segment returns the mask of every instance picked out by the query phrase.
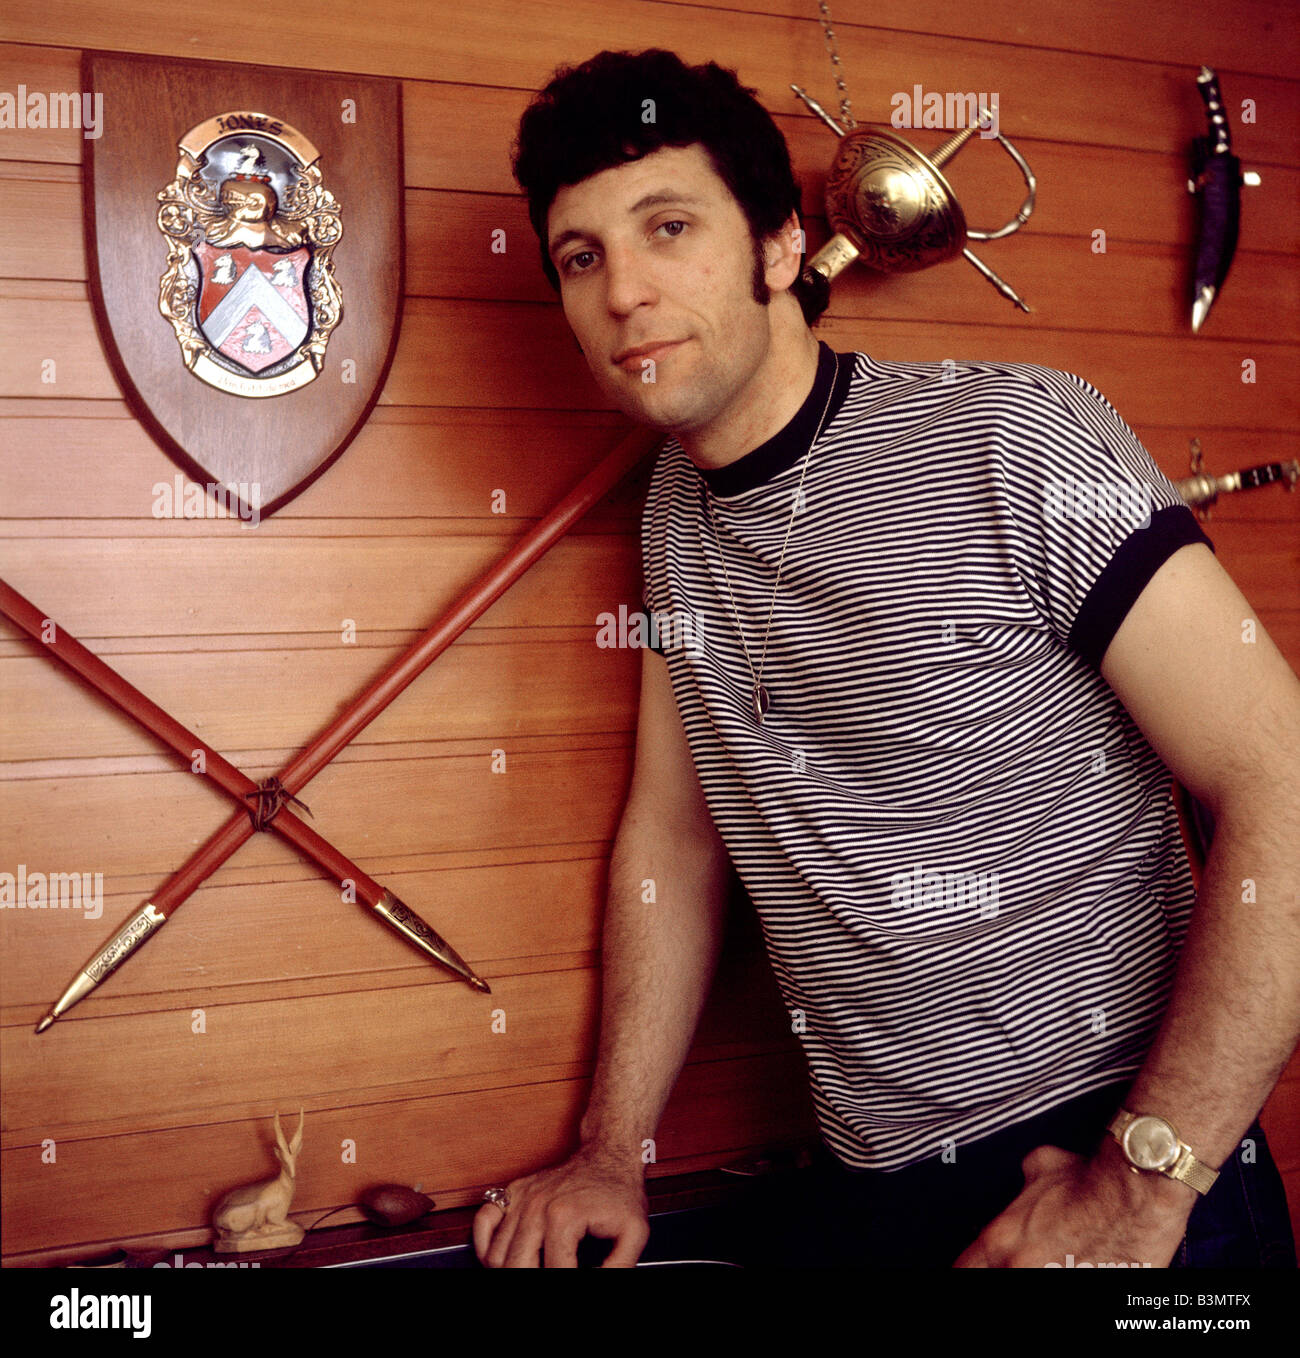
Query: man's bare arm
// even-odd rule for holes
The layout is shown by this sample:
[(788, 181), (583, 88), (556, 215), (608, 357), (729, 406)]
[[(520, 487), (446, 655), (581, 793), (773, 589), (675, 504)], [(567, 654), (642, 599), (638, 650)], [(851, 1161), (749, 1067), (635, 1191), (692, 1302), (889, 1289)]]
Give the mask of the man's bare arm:
[(635, 771), (612, 855), (604, 933), (602, 1022), (592, 1094), (580, 1128), (581, 1146), (566, 1162), (510, 1182), (508, 1211), (487, 1204), (476, 1217), (473, 1236), (480, 1258), (491, 1267), (536, 1267), (541, 1250), (547, 1266), (576, 1266), (576, 1247), (586, 1233), (616, 1240), (606, 1266), (633, 1265), (648, 1238), (642, 1144), (652, 1137), (686, 1056), (716, 969), (726, 912), (729, 864), (701, 791), (662, 657), (644, 652)]
[[(1300, 1035), (1300, 684), (1247, 602), (1207, 548), (1197, 544), (1174, 554), (1135, 603), (1104, 658), (1102, 672), (1169, 768), (1214, 813), (1215, 833), (1165, 1019), (1128, 1098), (1135, 1111), (1154, 1111), (1171, 1122), (1199, 1159), (1215, 1169), (1228, 1157), (1268, 1096)], [(1157, 1191), (1192, 1205), (1195, 1191), (1157, 1175), (1141, 1177)]]
[(689, 1049), (716, 968), (724, 925), (728, 876), (727, 860), (712, 836), (688, 825), (675, 825), (644, 804), (629, 802), (612, 855), (603, 947), (603, 996), (599, 1049), (591, 1099), (581, 1127), (582, 1140), (636, 1160), (654, 1133)]
[[(1194, 543), (1172, 554), (1127, 613), (1103, 659), (1101, 672), (1166, 765), (1216, 817), (1215, 835), (1162, 1025), (1125, 1101), (1130, 1111), (1164, 1116), (1201, 1161), (1216, 1170), (1234, 1152), (1300, 1037), (1300, 782), (1300, 683), (1236, 586), (1205, 545)], [(1132, 1174), (1114, 1138), (1105, 1136), (1090, 1162), (1052, 1147), (1038, 1147), (1025, 1162), (1026, 1188), (957, 1261), (960, 1266), (1038, 1265), (1070, 1252), (1083, 1259), (1138, 1259), (1165, 1265), (1174, 1254), (1197, 1196), (1194, 1189), (1157, 1173)]]

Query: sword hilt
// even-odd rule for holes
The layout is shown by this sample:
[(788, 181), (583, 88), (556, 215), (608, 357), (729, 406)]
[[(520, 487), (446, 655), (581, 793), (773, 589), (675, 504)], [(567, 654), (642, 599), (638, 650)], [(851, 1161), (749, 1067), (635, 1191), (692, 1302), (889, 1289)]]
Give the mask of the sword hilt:
[(1206, 108), (1213, 142), (1210, 154), (1228, 154), (1231, 150), (1231, 134), (1216, 74), (1210, 67), (1202, 66), (1196, 78), (1197, 87)]

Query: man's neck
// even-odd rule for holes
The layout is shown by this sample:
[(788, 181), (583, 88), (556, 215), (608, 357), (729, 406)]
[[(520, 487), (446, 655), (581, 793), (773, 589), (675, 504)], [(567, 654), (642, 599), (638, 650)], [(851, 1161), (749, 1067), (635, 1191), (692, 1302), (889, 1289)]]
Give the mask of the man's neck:
[(773, 437), (795, 417), (810, 393), (816, 378), (819, 354), (819, 341), (805, 325), (800, 336), (791, 336), (785, 344), (774, 343), (767, 358), (733, 402), (726, 416), (705, 429), (678, 434), (678, 441), (697, 467), (702, 469), (726, 467)]

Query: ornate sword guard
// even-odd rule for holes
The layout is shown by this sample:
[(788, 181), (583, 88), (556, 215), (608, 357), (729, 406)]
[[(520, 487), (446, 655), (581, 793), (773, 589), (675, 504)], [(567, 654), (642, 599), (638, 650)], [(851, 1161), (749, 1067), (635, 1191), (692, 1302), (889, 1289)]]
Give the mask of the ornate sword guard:
[(1022, 305), (1009, 288), (967, 250), (967, 241), (999, 239), (1019, 229), (1033, 212), (1037, 182), (1023, 157), (1001, 132), (994, 135), (1022, 171), (1029, 194), (1013, 218), (995, 231), (970, 230), (954, 192), (941, 169), (979, 128), (974, 126), (959, 131), (928, 157), (896, 133), (877, 127), (863, 127), (847, 133), (813, 100), (797, 86), (790, 87), (842, 139), (826, 183), (826, 214), (835, 234), (804, 269), (819, 273), (829, 282), (855, 259), (883, 273), (915, 272), (963, 254), (1005, 294)]
[(964, 214), (940, 169), (902, 138), (884, 130), (858, 129), (844, 136), (826, 182), (826, 214), (833, 229), (853, 241), (864, 264), (883, 272), (915, 272), (961, 254), (968, 232)]

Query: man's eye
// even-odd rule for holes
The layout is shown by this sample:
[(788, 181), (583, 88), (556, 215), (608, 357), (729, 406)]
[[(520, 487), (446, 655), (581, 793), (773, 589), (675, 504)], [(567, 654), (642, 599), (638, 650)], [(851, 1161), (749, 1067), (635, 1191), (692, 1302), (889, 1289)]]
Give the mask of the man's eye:
[[(675, 226), (685, 229), (688, 224), (680, 220), (675, 219), (667, 222), (661, 223), (657, 230), (664, 229)], [(670, 237), (675, 238), (679, 236), (682, 232), (672, 232)]]
[(565, 262), (564, 269), (565, 273), (580, 272), (584, 270), (574, 268), (578, 260), (593, 255), (592, 251), (584, 251), (576, 253)]

